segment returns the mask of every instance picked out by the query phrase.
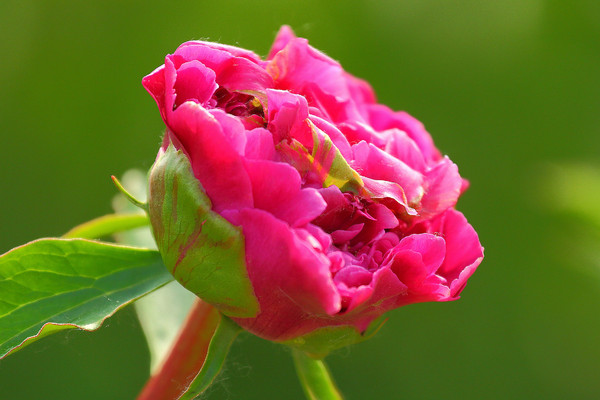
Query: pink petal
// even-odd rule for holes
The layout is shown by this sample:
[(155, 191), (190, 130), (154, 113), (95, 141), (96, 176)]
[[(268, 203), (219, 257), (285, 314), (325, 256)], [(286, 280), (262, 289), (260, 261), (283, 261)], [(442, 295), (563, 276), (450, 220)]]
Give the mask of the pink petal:
[(361, 142), (352, 146), (354, 157), (354, 162), (350, 165), (358, 171), (361, 175), (369, 178), (397, 183), (403, 189), (409, 204), (419, 202), (423, 194), (423, 176), (418, 172), (412, 169), (406, 164), (373, 145), (365, 142)]
[(463, 181), (458, 172), (458, 167), (446, 157), (445, 157), (434, 167), (425, 174), (425, 191), (421, 203), (421, 216), (425, 218), (436, 215), (455, 205), (461, 193)]
[(444, 240), (440, 237), (430, 234), (414, 234), (403, 238), (400, 242), (390, 253), (392, 260), (391, 268), (402, 282), (407, 285), (409, 290), (417, 293), (421, 293), (421, 287), (427, 278), (436, 272), (442, 263), (446, 253), (446, 248)]
[(266, 92), (267, 96), (268, 108), (267, 118), (268, 122), (268, 128), (273, 134), (275, 143), (293, 138), (297, 140), (307, 148), (311, 148), (313, 142), (311, 130), (305, 121), (308, 116), (308, 106), (304, 97), (285, 91), (269, 89)]
[(252, 159), (275, 160), (275, 147), (274, 147), (272, 134), (267, 130), (263, 128), (257, 128), (246, 132), (246, 137), (247, 139), (245, 151), (245, 157), (248, 159)]
[(228, 60), (222, 63), (217, 78), (219, 85), (231, 91), (262, 91), (273, 86), (273, 81), (269, 74), (261, 67), (255, 63), (244, 58), (236, 57)]
[(301, 183), (299, 174), (293, 167), (284, 163), (262, 160), (246, 160), (246, 168), (252, 184), (254, 203), (255, 207), (269, 212), (277, 218), (282, 220), (293, 226), (303, 226), (321, 214), (326, 207), (326, 203), (317, 190), (309, 188), (301, 189)]
[(200, 61), (194, 60), (184, 63), (176, 72), (176, 78), (173, 89), (175, 93), (175, 102), (174, 107), (178, 106), (186, 101), (194, 101), (203, 105), (211, 98), (218, 86), (215, 81), (215, 72), (207, 68)]
[(323, 316), (336, 314), (341, 309), (341, 299), (333, 283), (329, 270), (329, 259), (318, 253), (304, 240), (300, 240), (293, 229), (286, 223), (277, 219), (269, 213), (258, 209), (244, 209), (237, 211), (227, 211), (222, 215), (233, 224), (241, 227), (245, 239), (246, 257), (248, 273), (260, 304), (260, 314), (254, 319), (235, 319), (243, 326), (259, 336), (274, 339), (296, 334), (298, 330), (314, 329), (314, 326), (300, 324), (298, 318), (307, 318), (307, 313)]
[(421, 151), (417, 145), (404, 131), (395, 128), (383, 132), (387, 138), (385, 146), (383, 149), (388, 153), (400, 160), (416, 171), (423, 172), (426, 170), (426, 165), (425, 160)]
[(318, 128), (329, 137), (335, 146), (346, 160), (350, 160), (352, 157), (352, 151), (351, 147), (346, 138), (340, 131), (336, 126), (325, 120), (319, 117), (310, 115), (310, 119), (314, 124)]
[(223, 62), (233, 57), (239, 57), (247, 59), (256, 63), (260, 63), (260, 58), (254, 52), (233, 46), (210, 42), (198, 41), (188, 41), (178, 47), (174, 54), (184, 62), (192, 60), (199, 60), (208, 67), (216, 71), (220, 71), (220, 67)]
[(405, 112), (394, 112), (386, 106), (380, 104), (368, 105), (368, 110), (372, 126), (379, 131), (396, 128), (406, 132), (409, 137), (417, 144), (427, 162), (440, 160), (441, 156), (439, 152), (436, 148), (430, 135), (425, 129), (421, 122)]
[(165, 105), (165, 67), (166, 66), (162, 65), (151, 73), (142, 79), (142, 83), (143, 87), (147, 90), (156, 102), (159, 108), (163, 120), (166, 120)]
[(463, 214), (456, 210), (450, 209), (443, 214), (432, 221), (431, 229), (437, 232), (441, 232), (446, 242), (446, 258), (436, 273), (445, 278), (448, 282), (454, 298), (458, 296), (466, 284), (467, 279), (469, 278), (483, 259), (483, 248), (481, 245), (477, 234), (473, 228), (467, 221)]
[(269, 52), (267, 59), (270, 60), (275, 56), (275, 54), (282, 50), (290, 41), (296, 38), (294, 33), (290, 26), (286, 25), (283, 25), (277, 34), (273, 44)]
[(173, 111), (168, 121), (169, 127), (182, 144), (189, 155), (193, 171), (212, 202), (214, 210), (218, 212), (226, 209), (248, 207), (253, 206), (251, 183), (240, 156), (230, 141), (218, 119), (198, 104), (193, 102), (186, 102)]
[(232, 149), (236, 151), (240, 156), (244, 156), (247, 139), (246, 130), (240, 119), (219, 109), (213, 109), (208, 111), (218, 122), (221, 127), (224, 136)]

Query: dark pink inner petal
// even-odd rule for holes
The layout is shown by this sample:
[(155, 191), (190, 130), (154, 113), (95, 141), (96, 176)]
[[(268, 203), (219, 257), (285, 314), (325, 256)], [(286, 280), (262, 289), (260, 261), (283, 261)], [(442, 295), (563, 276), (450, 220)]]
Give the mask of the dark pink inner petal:
[(221, 126), (216, 118), (198, 104), (187, 101), (172, 112), (169, 121), (169, 126), (181, 143), (189, 155), (193, 171), (208, 195), (216, 212), (232, 208), (252, 207), (253, 203), (251, 182), (245, 169), (241, 157), (224, 134)]
[(437, 273), (445, 278), (448, 282), (452, 284), (453, 295), (457, 295), (464, 286), (468, 277), (472, 274), (483, 258), (483, 248), (481, 245), (477, 234), (473, 228), (467, 221), (463, 214), (456, 210), (450, 209), (443, 214), (431, 222), (431, 229), (442, 233), (446, 243), (447, 254), (443, 263)]
[(314, 189), (308, 188), (302, 189), (298, 172), (288, 164), (264, 160), (246, 160), (245, 165), (252, 183), (252, 188), (255, 207), (269, 212), (278, 218), (288, 223), (292, 226), (303, 226), (321, 214), (327, 205), (319, 193)]
[(175, 74), (177, 74), (174, 86), (175, 96), (175, 100), (174, 107), (177, 107), (186, 101), (194, 101), (203, 105), (211, 98), (218, 86), (215, 81), (215, 74), (213, 70), (206, 68), (200, 61), (194, 60), (182, 64)]

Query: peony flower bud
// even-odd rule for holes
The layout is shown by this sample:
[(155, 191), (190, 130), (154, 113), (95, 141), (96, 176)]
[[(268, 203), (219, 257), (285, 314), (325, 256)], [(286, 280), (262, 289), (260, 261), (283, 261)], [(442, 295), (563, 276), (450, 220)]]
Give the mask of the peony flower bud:
[(245, 49), (201, 41), (186, 42), (165, 59), (165, 64), (143, 79), (143, 84), (156, 101), (167, 128), (162, 148), (150, 174), (149, 213), (155, 238), (167, 267), (182, 285), (216, 307), (248, 331), (266, 339), (300, 347), (318, 357), (332, 349), (364, 339), (377, 328), (384, 312), (415, 302), (456, 300), (484, 256), (476, 231), (454, 207), (466, 185), (454, 163), (440, 154), (422, 123), (404, 112), (396, 112), (377, 102), (370, 85), (344, 71), (341, 66), (283, 26), (266, 60)]

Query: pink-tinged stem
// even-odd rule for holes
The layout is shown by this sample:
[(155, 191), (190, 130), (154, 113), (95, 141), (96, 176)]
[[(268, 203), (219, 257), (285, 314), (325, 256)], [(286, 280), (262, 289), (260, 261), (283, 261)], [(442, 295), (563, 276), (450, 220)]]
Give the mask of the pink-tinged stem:
[(214, 307), (198, 299), (193, 305), (189, 314), (170, 353), (158, 371), (149, 380), (136, 400), (175, 400), (180, 398), (186, 391), (201, 369), (206, 359), (210, 343), (221, 320), (221, 315)]

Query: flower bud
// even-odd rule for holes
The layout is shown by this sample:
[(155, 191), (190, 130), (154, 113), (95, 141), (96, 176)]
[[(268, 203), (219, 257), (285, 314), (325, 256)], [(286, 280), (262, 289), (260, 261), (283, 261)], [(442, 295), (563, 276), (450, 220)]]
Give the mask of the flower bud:
[(335, 348), (365, 339), (380, 326), (384, 312), (415, 302), (456, 300), (484, 256), (476, 231), (453, 206), (467, 185), (450, 159), (441, 155), (421, 123), (404, 112), (395, 112), (376, 101), (370, 85), (344, 71), (341, 66), (283, 26), (266, 61), (249, 51), (226, 45), (197, 41), (184, 43), (142, 82), (157, 102), (168, 132), (150, 175), (149, 213), (155, 238), (168, 268), (181, 284), (251, 332), (263, 338), (299, 347), (319, 358)]

